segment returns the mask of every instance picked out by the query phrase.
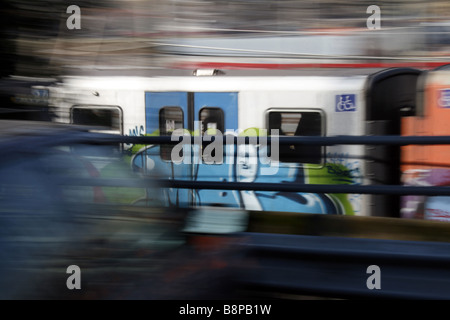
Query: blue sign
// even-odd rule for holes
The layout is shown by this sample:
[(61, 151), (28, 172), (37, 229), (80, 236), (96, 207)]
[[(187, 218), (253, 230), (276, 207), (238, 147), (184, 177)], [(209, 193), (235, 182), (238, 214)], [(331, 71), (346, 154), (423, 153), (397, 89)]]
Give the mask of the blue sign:
[(441, 108), (450, 108), (450, 89), (443, 89), (439, 91), (438, 104)]
[(356, 103), (355, 94), (344, 94), (342, 95), (336, 95), (335, 104), (335, 111), (338, 112), (347, 112), (356, 111)]

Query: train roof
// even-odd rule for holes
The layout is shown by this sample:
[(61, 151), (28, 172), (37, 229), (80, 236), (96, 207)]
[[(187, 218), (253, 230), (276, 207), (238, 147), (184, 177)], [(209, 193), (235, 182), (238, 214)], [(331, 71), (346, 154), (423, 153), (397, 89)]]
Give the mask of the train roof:
[(61, 84), (68, 89), (74, 88), (90, 90), (163, 91), (172, 91), (195, 92), (200, 91), (211, 92), (260, 91), (286, 91), (335, 89), (336, 90), (363, 90), (369, 86), (370, 87), (375, 83), (400, 75), (411, 75), (415, 77), (422, 72), (418, 69), (406, 67), (402, 68), (386, 68), (382, 69), (376, 68), (365, 69), (357, 68), (327, 68), (275, 70), (269, 69), (248, 70), (244, 69), (234, 70), (202, 69), (193, 70), (179, 69), (151, 69), (139, 72), (133, 72), (133, 70), (95, 70), (91, 68), (89, 72), (67, 75), (61, 78)]
[(254, 70), (229, 70), (207, 69), (188, 70), (182, 69), (155, 69), (138, 72), (132, 72), (132, 70), (124, 70), (120, 72), (112, 70), (91, 70), (83, 73), (67, 75), (61, 78), (63, 84), (73, 87), (90, 89), (117, 90), (146, 90), (150, 87), (154, 90), (176, 91), (180, 90), (184, 91), (189, 90), (198, 91), (200, 87), (204, 91), (215, 90), (256, 90), (296, 90), (300, 88), (312, 90), (319, 89), (325, 86), (362, 88), (370, 75), (374, 74), (384, 69), (360, 69), (328, 68), (324, 69)]
[(142, 68), (138, 69), (96, 69), (92, 68), (87, 70), (83, 69), (74, 69), (67, 73), (64, 77), (105, 77), (109, 76), (120, 77), (187, 77), (194, 76), (199, 73), (206, 75), (214, 72), (214, 76), (229, 77), (270, 77), (293, 76), (334, 76), (338, 77), (345, 76), (363, 76), (372, 74), (387, 69), (379, 68), (322, 68), (274, 69), (194, 69), (173, 69), (151, 68), (146, 69)]
[(362, 89), (366, 82), (368, 76), (349, 76), (345, 77), (329, 76), (287, 76), (279, 77), (275, 76), (271, 77), (252, 76), (246, 77), (224, 77), (220, 76), (208, 77), (196, 77), (191, 75), (184, 77), (169, 76), (141, 77), (108, 76), (102, 77), (74, 77), (66, 78), (63, 84), (70, 92), (71, 88), (84, 90), (107, 90), (146, 91), (150, 90), (157, 91), (181, 91), (194, 92), (198, 91), (213, 92), (224, 91), (222, 92), (247, 91), (273, 91), (320, 90), (326, 88), (342, 89), (347, 88)]

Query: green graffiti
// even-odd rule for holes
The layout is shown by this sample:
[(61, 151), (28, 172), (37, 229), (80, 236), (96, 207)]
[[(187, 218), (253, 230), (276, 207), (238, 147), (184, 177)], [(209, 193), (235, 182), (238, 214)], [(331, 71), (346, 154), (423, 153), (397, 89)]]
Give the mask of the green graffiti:
[(252, 128), (248, 128), (242, 131), (239, 135), (240, 136), (252, 137), (267, 136), (267, 131), (266, 129), (262, 129), (255, 127), (250, 127)]
[[(307, 183), (312, 184), (356, 184), (361, 177), (360, 173), (359, 168), (350, 169), (341, 164), (331, 163), (327, 163), (321, 168), (305, 168), (305, 174), (307, 178)], [(343, 207), (346, 215), (354, 215), (355, 213), (352, 205), (348, 198), (348, 194), (329, 194), (335, 201), (340, 203)]]
[[(140, 198), (145, 197), (145, 189), (141, 188), (115, 187), (102, 187), (102, 190), (106, 198), (107, 202), (111, 203), (120, 204), (130, 204)], [(130, 168), (125, 162), (121, 161), (116, 161), (108, 164), (100, 170), (100, 177), (105, 178), (129, 179), (134, 176), (130, 170)]]
[[(342, 164), (334, 163), (325, 163), (322, 167), (314, 164), (303, 164), (303, 167), (306, 179), (306, 183), (311, 184), (358, 184), (361, 179), (361, 173), (358, 167), (351, 169)], [(337, 193), (335, 194), (328, 194), (333, 201), (341, 206), (345, 215), (356, 215), (352, 204), (348, 198), (350, 195), (343, 193)], [(257, 137), (268, 136), (268, 130), (255, 127), (250, 127), (240, 132), (238, 136), (243, 137)], [(144, 148), (148, 146), (144, 144), (135, 144), (127, 150), (126, 160), (128, 164), (131, 164), (132, 157)], [(185, 134), (196, 137), (201, 135), (201, 131), (197, 130), (191, 131), (183, 128)], [(160, 134), (159, 130), (156, 130), (149, 134), (145, 134), (145, 136), (159, 136)], [(213, 129), (208, 129), (207, 133), (213, 136), (216, 131)], [(114, 190), (111, 190), (111, 196), (114, 196)], [(131, 196), (133, 193), (129, 192)]]

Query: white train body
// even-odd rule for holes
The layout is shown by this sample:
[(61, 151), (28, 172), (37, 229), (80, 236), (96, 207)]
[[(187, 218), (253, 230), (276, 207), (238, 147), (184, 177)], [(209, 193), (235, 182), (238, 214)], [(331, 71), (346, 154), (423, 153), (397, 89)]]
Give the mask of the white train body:
[[(114, 76), (79, 76), (65, 77), (62, 82), (50, 89), (51, 102), (57, 109), (57, 121), (76, 124), (103, 125), (102, 131), (126, 135), (169, 135), (173, 129), (182, 128), (195, 135), (204, 132), (207, 128), (230, 132), (240, 136), (250, 129), (274, 129), (271, 120), (281, 119), (280, 129), (288, 136), (319, 135), (326, 136), (349, 135), (361, 136), (376, 133), (390, 133), (383, 129), (385, 120), (371, 119), (368, 112), (374, 72), (356, 75), (337, 75), (332, 72), (328, 75), (301, 74), (275, 75), (263, 75), (263, 71), (247, 75), (242, 71), (229, 71), (225, 75), (197, 76), (190, 74), (162, 74), (144, 77)], [(276, 175), (261, 177), (260, 162), (249, 180), (239, 176), (239, 161), (234, 164), (205, 164), (179, 164), (174, 172), (173, 164), (167, 156), (163, 156), (163, 146), (154, 145), (134, 151), (133, 165), (144, 174), (161, 177), (210, 181), (297, 182), (307, 184), (370, 184), (379, 183), (367, 156), (371, 149), (362, 145), (340, 145), (315, 148), (305, 161), (295, 160), (301, 153), (280, 150), (280, 169)], [(366, 215), (391, 215), (376, 213), (378, 198), (368, 195), (344, 194), (288, 194), (269, 192), (205, 190), (172, 191), (165, 195), (172, 204), (182, 198), (183, 205), (220, 205), (257, 210)], [(95, 115), (104, 119), (96, 122)]]

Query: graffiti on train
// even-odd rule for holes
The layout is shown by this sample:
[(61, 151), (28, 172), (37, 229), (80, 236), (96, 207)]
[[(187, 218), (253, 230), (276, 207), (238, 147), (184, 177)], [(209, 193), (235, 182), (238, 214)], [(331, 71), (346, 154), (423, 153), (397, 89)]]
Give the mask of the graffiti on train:
[[(401, 216), (405, 218), (417, 218), (429, 220), (450, 221), (450, 197), (437, 195), (433, 196), (412, 195), (402, 197)], [(450, 170), (443, 168), (434, 168), (432, 169), (413, 169), (405, 171), (402, 176), (403, 184), (409, 186), (450, 186)]]
[(135, 126), (134, 128), (130, 129), (128, 135), (131, 136), (144, 136), (145, 134), (145, 129), (143, 125), (139, 126)]
[[(315, 165), (281, 162), (276, 168), (276, 174), (266, 174), (272, 167), (267, 158), (267, 146), (255, 145), (237, 146), (227, 144), (224, 157), (236, 157), (237, 161), (223, 161), (219, 163), (211, 164), (199, 162), (188, 165), (181, 163), (177, 165), (168, 159), (162, 159), (159, 144), (141, 148), (132, 156), (131, 163), (133, 168), (136, 172), (154, 177), (169, 179), (180, 179), (196, 181), (207, 181), (273, 183), (330, 184), (357, 184), (361, 183), (360, 165), (358, 161), (349, 161), (346, 155), (330, 154), (325, 164)], [(320, 194), (299, 192), (257, 191), (246, 190), (242, 191), (218, 190), (179, 190), (169, 189), (164, 191), (164, 196), (168, 204), (180, 204), (201, 206), (214, 205), (242, 208), (249, 210), (280, 211), (324, 214), (342, 214), (353, 215), (359, 212), (361, 198), (355, 195), (341, 194)], [(191, 150), (192, 154), (196, 154), (196, 150)]]

